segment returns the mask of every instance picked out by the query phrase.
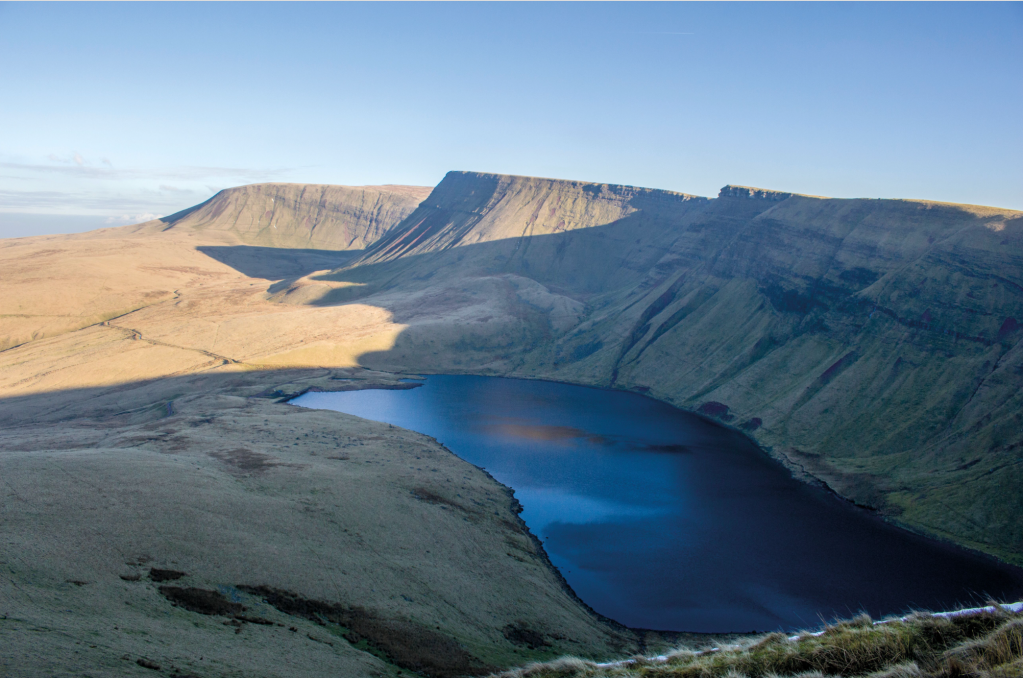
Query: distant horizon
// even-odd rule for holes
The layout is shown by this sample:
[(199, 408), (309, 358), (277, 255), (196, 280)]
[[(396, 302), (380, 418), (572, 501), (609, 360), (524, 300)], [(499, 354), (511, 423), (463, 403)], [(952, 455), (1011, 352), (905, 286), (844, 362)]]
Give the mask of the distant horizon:
[[(435, 184), (401, 184), (393, 183), (361, 184), (332, 184), (324, 182), (272, 181), (260, 181), (221, 188), (206, 198), (164, 214), (143, 214), (115, 216), (4, 211), (0, 206), (0, 239), (80, 233), (107, 228), (131, 225), (166, 217), (208, 201), (223, 191), (252, 185), (271, 184), (328, 185), (356, 188), (371, 188), (391, 186), (407, 186), (419, 188), (434, 188), (440, 181)], [(859, 199), (899, 200), (954, 205), (975, 206), (1017, 211), (1023, 211), (1009, 207), (971, 203), (960, 203), (923, 198), (907, 197), (875, 198), (868, 196), (827, 196), (815, 195), (794, 190), (777, 189), (765, 186), (750, 186), (732, 183), (726, 184), (712, 195), (699, 195), (689, 191), (627, 183), (598, 182), (566, 177), (549, 177), (469, 170), (451, 170), (448, 172), (463, 172), (501, 176), (512, 176), (546, 180), (617, 186), (664, 191), (712, 200), (718, 198), (718, 193), (726, 187), (738, 187), (826, 199), (854, 200)]]
[(727, 183), (831, 197), (915, 199), (1023, 210), (1023, 129), (1017, 119), (1023, 104), (1023, 3), (89, 3), (0, 3), (0, 61), (17, 66), (0, 70), (6, 105), (0, 109), (0, 127), (18, 132), (0, 142), (0, 210), (6, 213), (90, 216), (115, 226), (177, 211), (207, 199), (223, 188), (268, 181), (346, 185), (436, 185), (449, 168), (482, 168), (500, 173), (649, 187), (711, 197)]

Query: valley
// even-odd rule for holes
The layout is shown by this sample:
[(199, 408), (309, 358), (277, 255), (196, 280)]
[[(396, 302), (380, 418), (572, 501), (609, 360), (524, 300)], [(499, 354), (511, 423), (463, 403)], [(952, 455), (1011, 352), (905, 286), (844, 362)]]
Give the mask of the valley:
[[(518, 506), (496, 481), (423, 435), (341, 414), (297, 410), (283, 401), (306, 391), (389, 386), (412, 374), (468, 374), (541, 379), (639, 392), (743, 432), (802, 480), (821, 485), (903, 527), (1023, 566), (1023, 238), (1023, 213), (994, 208), (907, 200), (839, 200), (728, 185), (713, 199), (653, 189), (453, 171), (436, 187), (338, 187), (267, 184), (228, 189), (190, 210), (144, 224), (83, 234), (0, 240), (0, 475), (2, 479), (0, 665), (17, 675), (139, 674), (141, 659), (182, 675), (234, 675), (273, 664), (277, 675), (315, 675), (327, 663), (348, 675), (478, 674), (564, 654), (607, 660), (660, 649), (680, 636), (628, 629), (593, 614), (570, 592), (518, 517)], [(268, 624), (174, 606), (152, 577), (154, 569), (182, 572), (180, 586), (217, 592)], [(456, 512), (424, 497), (447, 497), (457, 488), (473, 508)]]

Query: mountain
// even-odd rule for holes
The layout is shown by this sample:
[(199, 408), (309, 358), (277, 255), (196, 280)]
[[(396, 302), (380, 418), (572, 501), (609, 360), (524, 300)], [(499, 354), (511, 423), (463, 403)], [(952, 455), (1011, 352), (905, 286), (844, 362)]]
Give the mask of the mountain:
[(430, 192), (430, 188), (394, 185), (354, 187), (307, 184), (265, 183), (222, 190), (205, 202), (169, 216), (140, 225), (137, 230), (172, 230), (202, 233), (208, 237), (224, 237), (246, 244), (270, 247), (342, 250), (361, 249), (373, 242), (412, 211)]
[[(222, 190), (205, 202), (172, 215), (141, 224), (72, 235), (7, 240), (0, 243), (5, 274), (0, 280), (0, 350), (91, 326), (175, 298), (174, 290), (203, 278), (215, 279), (241, 271), (258, 278), (279, 279), (345, 262), (407, 216), (429, 192), (428, 188), (404, 186), (351, 187), (296, 184), (258, 184)], [(210, 270), (214, 259), (228, 266)]]
[(619, 222), (632, 214), (641, 213), (645, 219), (676, 218), (685, 212), (689, 202), (705, 203), (707, 199), (685, 194), (628, 186), (600, 185), (584, 182), (451, 171), (407, 219), (375, 242), (360, 260), (359, 265), (387, 261), (414, 254), (420, 254), (480, 243), (563, 233)]
[(345, 268), (294, 281), (279, 300), (311, 284), (343, 284), (303, 303), (361, 303), (386, 307), (405, 328), (392, 349), (363, 359), (368, 366), (426, 372), (480, 371), (637, 390), (746, 431), (802, 477), (825, 483), (839, 494), (911, 528), (1023, 563), (1023, 499), (1012, 489), (1023, 485), (1021, 414), (1023, 410), (1023, 214), (1011, 210), (910, 200), (832, 199), (729, 185), (711, 200), (666, 191), (484, 174), (450, 173), (418, 208)]
[(1023, 330), (1023, 212), (912, 200), (842, 200), (730, 185), (713, 198), (635, 187), (453, 171), (434, 189), (266, 184), (226, 190), (193, 209), (140, 225), (83, 234), (0, 240), (0, 472), (6, 493), (0, 498), (0, 635), (0, 671), (15, 676), (82, 674), (127, 675), (156, 665), (169, 674), (314, 676), (328, 665), (343, 675), (393, 675), (405, 669), (436, 677), (477, 674), (566, 654), (602, 659), (659, 651), (679, 636), (625, 628), (601, 618), (575, 597), (517, 515), (521, 508), (503, 486), (426, 436), (341, 414), (290, 407), (284, 401), (308, 389), (407, 388), (403, 378), (423, 373), (469, 373), (555, 380), (642, 392), (744, 432), (796, 473), (909, 528), (1023, 564)]

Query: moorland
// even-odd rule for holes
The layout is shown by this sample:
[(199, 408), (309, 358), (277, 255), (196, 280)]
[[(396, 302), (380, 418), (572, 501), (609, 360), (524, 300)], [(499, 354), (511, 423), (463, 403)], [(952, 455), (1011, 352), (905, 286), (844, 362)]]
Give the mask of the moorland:
[(1007, 209), (912, 200), (834, 199), (729, 185), (714, 199), (654, 189), (454, 171), (434, 188), (263, 184), (224, 190), (202, 205), (147, 223), (80, 234), (0, 240), (0, 538), (0, 664), (10, 675), (322, 675), (324, 666), (341, 675), (478, 675), (565, 654), (601, 659), (661, 650), (686, 636), (629, 629), (593, 614), (567, 587), (521, 520), (509, 490), (424, 435), (351, 416), (288, 406), (286, 400), (311, 389), (406, 388), (405, 377), (427, 374), (476, 374), (544, 379), (640, 392), (742, 431), (802, 480), (818, 484), (908, 529), (1023, 566), (1023, 215)]

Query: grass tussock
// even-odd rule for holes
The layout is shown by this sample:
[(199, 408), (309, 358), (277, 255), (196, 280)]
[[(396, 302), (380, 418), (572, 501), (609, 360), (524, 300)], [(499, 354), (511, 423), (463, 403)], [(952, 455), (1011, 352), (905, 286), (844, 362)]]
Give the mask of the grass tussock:
[(875, 624), (866, 614), (830, 625), (819, 636), (804, 632), (791, 640), (785, 634), (775, 633), (752, 638), (741, 643), (705, 651), (680, 648), (664, 658), (637, 657), (607, 666), (572, 657), (534, 664), (501, 674), (500, 678), (828, 678), (836, 677), (893, 678), (1023, 678), (1023, 616), (997, 607), (993, 612), (947, 618), (921, 613), (906, 618)]

